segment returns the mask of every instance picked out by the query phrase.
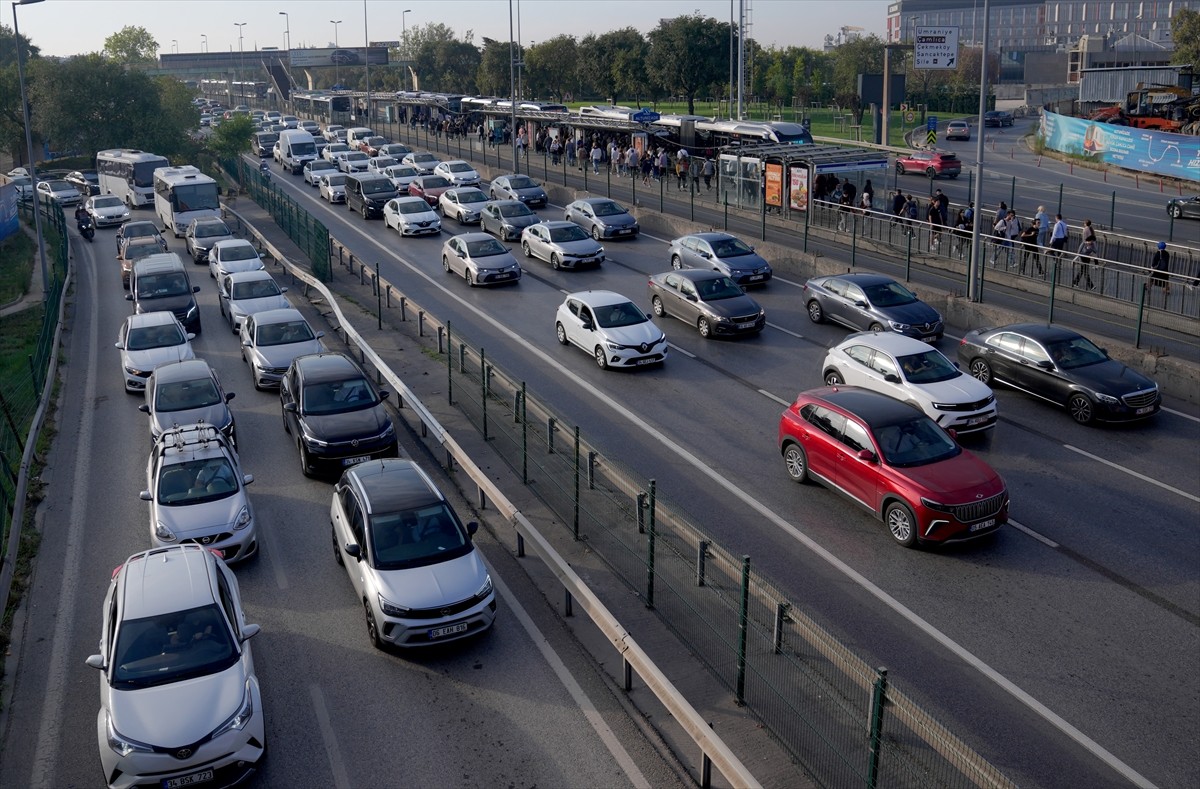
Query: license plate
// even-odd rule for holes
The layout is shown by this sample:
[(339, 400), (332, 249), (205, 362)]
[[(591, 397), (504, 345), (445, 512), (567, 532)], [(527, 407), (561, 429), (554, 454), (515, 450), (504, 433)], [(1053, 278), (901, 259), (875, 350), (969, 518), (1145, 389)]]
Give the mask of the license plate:
[(193, 786), (213, 780), (214, 774), (212, 768), (195, 773), (170, 779), (164, 779), (162, 783), (163, 789), (177, 789), (181, 787)]
[(656, 363), (657, 360), (652, 359), (648, 358), (643, 358), (645, 359), (641, 359), (634, 361), (635, 365), (648, 365)]
[(343, 459), (342, 464), (345, 466), (349, 466), (363, 462), (369, 461), (371, 458), (370, 454), (365, 456), (357, 456)]
[(993, 527), (996, 523), (996, 519), (993, 518), (974, 524), (969, 527), (969, 532), (976, 532)]
[(737, 329), (750, 329), (754, 328), (756, 324), (753, 322), (746, 323), (741, 323), (737, 324)]
[(464, 632), (469, 628), (466, 622), (439, 628), (430, 629), (427, 636), (431, 639), (435, 639)]
[(986, 416), (982, 416), (978, 417), (972, 418), (967, 421), (968, 426), (971, 426), (985, 423), (989, 418)]
[(508, 279), (513, 277), (513, 273), (502, 273), (495, 276), (496, 279)]
[(764, 275), (759, 274), (757, 275), (753, 275), (749, 277), (749, 281), (760, 281), (764, 279)]
[(937, 336), (929, 336), (921, 339), (927, 343), (932, 344), (937, 342)]
[(1148, 406), (1146, 407), (1138, 408), (1135, 413), (1138, 415), (1142, 415), (1154, 412), (1154, 406)]
[(625, 229), (621, 229), (617, 232), (622, 235), (626, 235), (632, 233), (632, 229), (626, 228)]

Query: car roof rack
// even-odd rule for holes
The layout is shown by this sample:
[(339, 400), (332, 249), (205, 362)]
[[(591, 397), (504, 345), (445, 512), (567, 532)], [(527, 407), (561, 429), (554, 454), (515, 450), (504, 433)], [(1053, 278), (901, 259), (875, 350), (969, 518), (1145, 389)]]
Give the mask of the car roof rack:
[(159, 440), (161, 446), (164, 451), (173, 449), (182, 450), (201, 448), (206, 448), (212, 443), (222, 443), (223, 436), (216, 427), (206, 423), (201, 422), (182, 426), (176, 424), (162, 433)]

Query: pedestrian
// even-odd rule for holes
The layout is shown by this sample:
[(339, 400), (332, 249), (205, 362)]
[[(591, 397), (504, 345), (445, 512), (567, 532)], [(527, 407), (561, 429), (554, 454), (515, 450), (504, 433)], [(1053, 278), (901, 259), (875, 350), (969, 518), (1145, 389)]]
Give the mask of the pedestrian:
[(1038, 246), (1043, 248), (1047, 246), (1051, 229), (1051, 224), (1048, 215), (1046, 214), (1044, 205), (1038, 205), (1035, 219), (1038, 223), (1039, 233), (1038, 231), (1037, 242)]
[[(907, 200), (902, 190), (897, 188), (895, 193), (892, 197), (891, 213), (896, 217), (900, 217), (904, 215)], [(893, 220), (893, 226), (897, 220)]]
[(937, 203), (939, 212), (944, 221), (949, 220), (949, 200), (940, 188), (935, 190), (934, 197)]
[(593, 168), (593, 174), (599, 175), (600, 167), (603, 157), (603, 152), (598, 142), (594, 141), (590, 152), (590, 157)]
[(944, 224), (938, 202), (935, 198), (931, 198), (928, 205), (926, 215), (926, 219), (929, 224), (930, 236), (930, 250), (937, 250), (940, 245), (942, 228)]
[(706, 158), (703, 167), (703, 175), (707, 192), (712, 190), (712, 186), (711, 180), (715, 172), (715, 166), (713, 160), (710, 158)]
[(1037, 240), (1040, 223), (1038, 219), (1034, 218), (1029, 226), (1022, 229), (1019, 236), (1020, 248), (1020, 274), (1024, 276), (1030, 256), (1034, 258), (1039, 274), (1044, 274), (1044, 270), (1039, 258)]
[(1151, 262), (1152, 273), (1151, 278), (1151, 286), (1156, 286), (1163, 287), (1165, 296), (1169, 296), (1170, 290), (1170, 285), (1168, 273), (1169, 269), (1169, 254), (1167, 250), (1165, 242), (1160, 241), (1157, 245), (1157, 250), (1154, 255)]
[(699, 155), (689, 157), (689, 172), (691, 179), (691, 187), (694, 194), (700, 192), (700, 181), (704, 164)]
[(1087, 288), (1091, 290), (1095, 289), (1091, 275), (1092, 259), (1096, 254), (1096, 238), (1091, 220), (1087, 219), (1084, 223), (1082, 234), (1083, 239), (1078, 250), (1078, 256), (1079, 268), (1073, 279), (1072, 285), (1077, 287), (1081, 279), (1085, 279)]
[(1051, 232), (1050, 247), (1054, 252), (1055, 257), (1061, 259), (1062, 252), (1066, 247), (1069, 235), (1069, 230), (1061, 214), (1055, 214), (1055, 222)]
[(571, 168), (575, 168), (577, 164), (577, 145), (573, 135), (572, 136), (565, 145), (567, 166)]
[(670, 156), (665, 148), (660, 150), (658, 165), (658, 177), (664, 179), (668, 178), (671, 171), (670, 168)]
[(562, 145), (557, 135), (550, 144), (550, 151), (553, 165), (557, 167), (561, 163)]
[(1015, 210), (1009, 209), (1006, 219), (1007, 221), (1007, 243), (1008, 255), (1007, 264), (1009, 268), (1017, 265), (1014, 255), (1016, 244), (1021, 232), (1021, 224), (1019, 219), (1016, 214)]
[(919, 218), (919, 206), (917, 202), (910, 193), (906, 198), (905, 206), (903, 210), (906, 218), (906, 233), (911, 236), (915, 235), (915, 225)]
[(1008, 206), (1002, 200), (994, 218), (994, 225), (1002, 220), (1006, 220), (1008, 211)]
[(862, 194), (869, 197), (864, 205), (868, 204), (873, 205), (874, 199), (874, 191), (871, 180), (867, 179), (862, 189)]
[(641, 156), (641, 162), (642, 184), (648, 186), (653, 173), (655, 157), (651, 152), (648, 151)]
[(630, 145), (626, 152), (626, 165), (627, 173), (631, 178), (636, 178), (639, 171), (639, 154), (636, 148)]
[(856, 205), (855, 199), (857, 194), (857, 188), (847, 179), (843, 180), (841, 190), (842, 196), (841, 200), (843, 204), (852, 208)]
[(1005, 215), (999, 217), (994, 224), (992, 234), (996, 239), (990, 262), (994, 267), (997, 263), (997, 258), (1000, 250), (1008, 245), (1008, 220), (1006, 211)]
[(964, 250), (969, 249), (970, 237), (972, 230), (966, 212), (967, 209), (959, 209), (955, 223), (955, 243), (953, 251), (955, 256), (963, 257)]
[(681, 149), (677, 155), (675, 164), (678, 190), (683, 191), (687, 187), (688, 165), (688, 157), (686, 151)]

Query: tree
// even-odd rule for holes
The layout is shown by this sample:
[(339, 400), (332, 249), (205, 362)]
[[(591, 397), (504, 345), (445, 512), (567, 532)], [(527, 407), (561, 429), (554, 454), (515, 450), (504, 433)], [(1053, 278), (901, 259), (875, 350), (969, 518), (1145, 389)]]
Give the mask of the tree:
[(218, 160), (227, 160), (236, 158), (240, 153), (249, 150), (254, 127), (252, 119), (247, 115), (237, 115), (227, 121), (222, 122), (207, 139), (207, 147), (215, 155)]
[(510, 65), (511, 57), (509, 41), (499, 41), (485, 37), (482, 41), (484, 45), (476, 78), (478, 89), (483, 95), (507, 96), (510, 92)]
[(650, 51), (647, 60), (647, 70), (650, 80), (673, 94), (686, 97), (689, 114), (695, 114), (695, 98), (702, 91), (724, 82), (727, 77), (729, 24), (696, 13), (671, 19), (663, 19), (649, 35)]
[(1200, 66), (1200, 11), (1196, 11), (1185, 8), (1181, 8), (1171, 19), (1171, 33), (1175, 48), (1172, 60), (1172, 64), (1191, 64), (1195, 66)]
[[(12, 155), (13, 160), (24, 163), (25, 159), (24, 123), (21, 110), (20, 91), (16, 61), (16, 50), (12, 28), (0, 24), (0, 148)], [(23, 49), (22, 59), (27, 68), (31, 61), (39, 57), (38, 48), (31, 45), (26, 37), (21, 35), (19, 43)]]
[(640, 96), (645, 90), (645, 57), (648, 52), (648, 45), (643, 35), (634, 28), (628, 27), (597, 36), (591, 33), (579, 43), (576, 63), (579, 91), (618, 103), (620, 94)]
[(527, 84), (525, 92), (527, 96), (547, 95), (560, 97), (578, 86), (578, 45), (573, 36), (559, 35), (529, 49), (524, 57)]
[(159, 44), (145, 28), (138, 26), (127, 26), (106, 38), (103, 51), (104, 56), (113, 61), (124, 64), (151, 64), (156, 63)]
[(640, 107), (642, 95), (653, 96), (657, 95), (648, 77), (647, 64), (650, 48), (649, 42), (635, 28), (627, 28), (606, 34), (612, 36), (611, 63), (610, 70), (613, 76), (613, 97), (615, 101), (620, 95), (632, 96)]
[(854, 112), (857, 124), (861, 124), (864, 108), (858, 90), (858, 74), (883, 74), (883, 41), (876, 36), (872, 36), (854, 39), (841, 44), (834, 52), (833, 85), (837, 101)]

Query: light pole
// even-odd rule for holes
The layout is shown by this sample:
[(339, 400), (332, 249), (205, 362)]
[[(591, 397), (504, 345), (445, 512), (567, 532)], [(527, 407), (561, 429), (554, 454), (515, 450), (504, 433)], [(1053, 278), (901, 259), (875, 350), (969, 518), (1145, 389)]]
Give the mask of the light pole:
[(43, 284), (43, 299), (48, 298), (50, 290), (48, 269), (41, 223), (40, 199), (37, 190), (37, 179), (33, 153), (30, 116), (23, 71), (23, 57), (17, 17), (17, 6), (41, 2), (41, 0), (17, 0), (13, 4), (14, 30), (14, 41), (17, 51), (17, 62), (25, 137), (28, 169), (32, 189), (31, 202), (40, 260)]
[(202, 44), (202, 52), (208, 52), (208, 38), (206, 34), (201, 34)]
[(364, 55), (363, 59), (364, 67), (364, 79), (366, 91), (364, 111), (365, 119), (364, 123), (369, 123), (370, 119), (370, 104), (371, 100), (369, 76), (369, 36), (367, 12), (367, 0), (363, 0), (364, 22)]
[(175, 54), (178, 54), (179, 50), (178, 49), (178, 40), (173, 38), (172, 43), (173, 49)]
[(402, 11), (402, 57), (407, 59), (408, 55), (408, 49), (406, 29), (406, 15), (411, 12), (411, 9), (406, 9)]
[(279, 14), (285, 16), (285, 27), (286, 43), (287, 49), (290, 53), (290, 17), (288, 12), (279, 12)]
[(238, 80), (239, 84), (239, 94), (244, 104), (244, 60), (243, 37), (243, 28), (248, 23), (234, 23), (239, 29), (238, 37), (239, 39), (239, 76)]
[[(334, 57), (335, 67), (335, 85), (340, 84), (340, 66), (339, 57)], [(334, 25), (335, 37), (335, 50), (339, 48), (338, 35), (338, 27), (342, 20), (329, 20)]]

